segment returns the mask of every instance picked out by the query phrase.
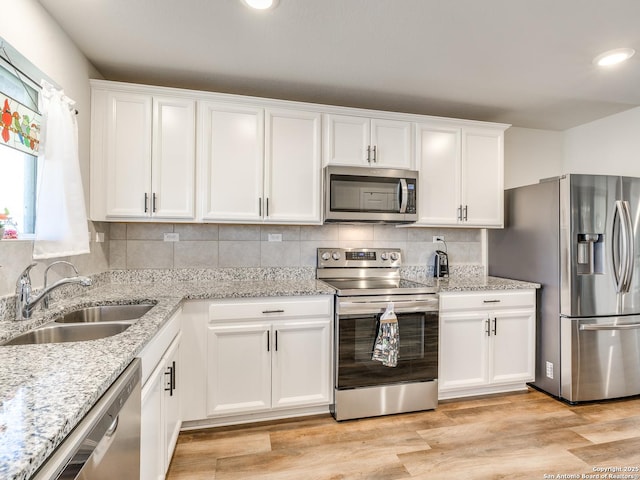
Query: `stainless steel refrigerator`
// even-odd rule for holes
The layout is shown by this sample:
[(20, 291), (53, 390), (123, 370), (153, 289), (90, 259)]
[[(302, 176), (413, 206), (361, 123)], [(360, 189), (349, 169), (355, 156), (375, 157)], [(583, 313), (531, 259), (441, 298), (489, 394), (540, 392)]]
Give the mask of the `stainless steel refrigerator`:
[(640, 178), (613, 176), (572, 174), (531, 185), (505, 190), (505, 229), (491, 230), (488, 235), (489, 275), (504, 277), (541, 283), (542, 287), (538, 293), (538, 307), (535, 386), (570, 403), (640, 395)]

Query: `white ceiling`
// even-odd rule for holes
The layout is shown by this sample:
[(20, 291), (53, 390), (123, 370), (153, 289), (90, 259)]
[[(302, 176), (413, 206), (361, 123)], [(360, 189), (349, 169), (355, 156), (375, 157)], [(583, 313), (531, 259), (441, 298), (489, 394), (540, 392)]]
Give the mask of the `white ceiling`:
[[(640, 105), (640, 0), (281, 0), (277, 9), (267, 12), (251, 11), (238, 0), (39, 0), (106, 79), (235, 93), (312, 102), (502, 122), (524, 127), (561, 130)], [(639, 51), (628, 63), (604, 71), (591, 64), (595, 54), (617, 47), (631, 47)]]

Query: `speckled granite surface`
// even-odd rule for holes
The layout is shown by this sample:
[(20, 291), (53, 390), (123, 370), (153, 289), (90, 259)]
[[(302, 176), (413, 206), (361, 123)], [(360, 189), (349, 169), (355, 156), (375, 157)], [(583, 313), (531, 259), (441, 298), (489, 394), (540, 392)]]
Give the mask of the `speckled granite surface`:
[(8, 339), (49, 321), (68, 311), (87, 306), (105, 304), (158, 302), (155, 307), (123, 333), (103, 339), (84, 342), (41, 345), (0, 346), (0, 459), (0, 479), (28, 479), (46, 459), (139, 352), (178, 308), (183, 299), (193, 299), (332, 294), (333, 290), (322, 282), (314, 280), (254, 281), (159, 283), (126, 283), (105, 285), (73, 298), (59, 302), (45, 314), (39, 310), (32, 319), (23, 322), (7, 321), (0, 322), (0, 341)]
[[(276, 269), (253, 269), (249, 272), (225, 271), (172, 271), (169, 275), (164, 271), (111, 272), (111, 279), (102, 279), (101, 286), (74, 297), (59, 300), (45, 313), (39, 310), (32, 319), (22, 322), (0, 321), (0, 341), (8, 339), (49, 321), (68, 311), (87, 306), (106, 304), (157, 302), (156, 306), (123, 333), (103, 339), (84, 342), (42, 345), (0, 346), (0, 469), (0, 479), (28, 479), (69, 433), (132, 360), (154, 336), (185, 299), (203, 299), (333, 294), (333, 289), (321, 281), (314, 280), (315, 270), (303, 268), (284, 272)], [(479, 276), (460, 277), (436, 280), (422, 274), (421, 281), (436, 286), (442, 291), (527, 288), (535, 288), (536, 284)], [(196, 281), (179, 281), (187, 278)]]

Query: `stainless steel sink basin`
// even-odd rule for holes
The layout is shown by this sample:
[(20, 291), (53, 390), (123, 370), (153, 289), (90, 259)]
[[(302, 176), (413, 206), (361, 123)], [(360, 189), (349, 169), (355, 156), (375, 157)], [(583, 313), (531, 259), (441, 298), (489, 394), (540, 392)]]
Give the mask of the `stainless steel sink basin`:
[(122, 305), (108, 305), (85, 308), (70, 312), (55, 320), (56, 323), (83, 323), (106, 322), (133, 320), (140, 318), (156, 305), (153, 304), (126, 304)]
[(92, 340), (99, 339), (115, 335), (124, 331), (131, 326), (134, 322), (127, 322), (101, 323), (71, 325), (63, 325), (53, 322), (36, 329), (20, 335), (2, 344), (4, 345), (21, 345), (72, 342)]

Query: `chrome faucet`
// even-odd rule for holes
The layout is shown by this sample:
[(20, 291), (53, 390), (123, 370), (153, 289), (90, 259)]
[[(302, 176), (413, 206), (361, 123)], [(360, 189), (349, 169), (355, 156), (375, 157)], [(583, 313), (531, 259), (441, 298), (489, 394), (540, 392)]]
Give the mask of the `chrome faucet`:
[[(66, 261), (61, 260), (52, 263), (45, 268), (44, 277), (44, 283), (43, 287), (46, 291), (48, 284), (48, 273), (51, 268), (56, 265), (61, 264), (70, 266), (73, 270), (76, 276), (78, 276), (79, 272), (73, 263)], [(50, 295), (48, 294), (44, 296), (42, 301), (43, 309), (48, 309), (49, 305)]]
[[(32, 312), (39, 303), (46, 298), (54, 290), (62, 286), (70, 284), (79, 284), (83, 286), (90, 286), (93, 281), (89, 278), (84, 276), (76, 276), (63, 278), (49, 286), (45, 286), (40, 294), (32, 298), (31, 293), (32, 289), (30, 275), (30, 270), (38, 264), (32, 263), (20, 275), (16, 283), (16, 320), (22, 320), (30, 318)], [(47, 268), (47, 270), (53, 265), (59, 262), (55, 262)], [(76, 274), (77, 269), (72, 265)]]

